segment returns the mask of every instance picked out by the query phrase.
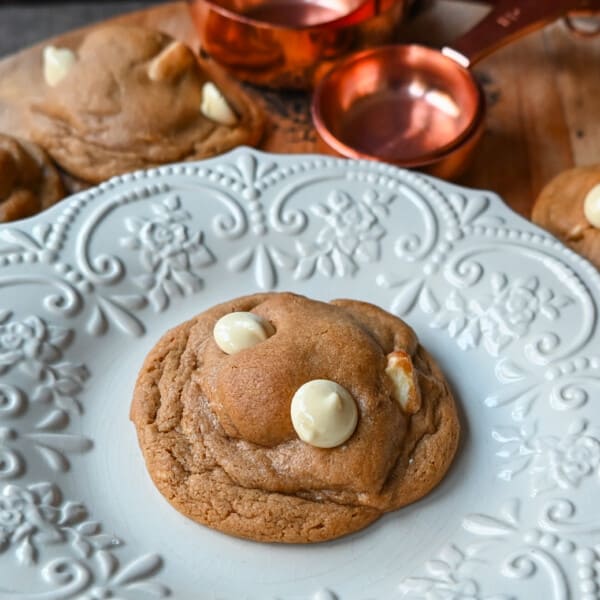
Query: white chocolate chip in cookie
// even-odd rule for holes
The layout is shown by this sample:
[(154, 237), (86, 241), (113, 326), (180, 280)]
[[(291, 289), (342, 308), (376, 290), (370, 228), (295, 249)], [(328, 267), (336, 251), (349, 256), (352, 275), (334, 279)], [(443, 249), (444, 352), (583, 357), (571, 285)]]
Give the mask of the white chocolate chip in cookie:
[(67, 48), (60, 48), (53, 46), (46, 46), (43, 52), (43, 68), (44, 78), (48, 86), (54, 87), (67, 76), (69, 72), (76, 62), (77, 58), (74, 52)]
[(191, 50), (184, 44), (178, 41), (173, 41), (159, 54), (149, 63), (148, 70), (148, 75), (151, 80), (156, 82), (163, 81), (170, 81), (176, 79), (180, 74), (188, 69), (193, 65), (195, 58)]
[(231, 127), (237, 123), (238, 118), (219, 89), (211, 82), (206, 82), (203, 87), (202, 92), (202, 96), (201, 111), (204, 116), (211, 120)]
[(396, 351), (391, 353), (387, 357), (387, 366), (385, 371), (391, 381), (393, 388), (393, 398), (400, 404), (402, 411), (409, 414), (413, 414), (419, 411), (421, 406), (421, 399), (420, 390), (416, 381), (413, 365), (410, 357), (405, 351)]
[(358, 419), (358, 412), (355, 400), (347, 390), (335, 382), (328, 380), (319, 379), (310, 381), (302, 385), (293, 396), (291, 404), (291, 416), (293, 427), (301, 440), (311, 445), (322, 448), (331, 448), (341, 445), (351, 437), (356, 427)]
[(247, 312), (234, 312), (226, 315), (219, 319), (216, 323), (213, 330), (213, 335), (216, 343), (221, 350), (227, 354), (231, 355), (245, 349), (250, 348), (267, 339), (275, 332), (272, 325), (265, 319), (253, 313)]
[(600, 228), (600, 184), (596, 184), (587, 194), (584, 201), (584, 213), (587, 220), (593, 227)]

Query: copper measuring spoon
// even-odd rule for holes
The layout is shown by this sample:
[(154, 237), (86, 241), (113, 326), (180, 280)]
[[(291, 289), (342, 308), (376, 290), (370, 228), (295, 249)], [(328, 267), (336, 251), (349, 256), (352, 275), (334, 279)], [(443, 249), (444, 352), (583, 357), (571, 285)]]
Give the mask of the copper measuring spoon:
[(377, 48), (354, 54), (339, 63), (322, 78), (313, 95), (312, 112), (314, 123), (322, 143), (339, 155), (355, 158), (366, 158), (390, 162), (402, 167), (417, 168), (441, 177), (451, 178), (461, 174), (485, 129), (485, 100), (482, 89), (469, 70), (471, 66), (498, 48), (559, 18), (574, 10), (600, 10), (600, 0), (497, 0), (490, 12), (468, 32), (440, 51), (419, 45), (394, 45)]

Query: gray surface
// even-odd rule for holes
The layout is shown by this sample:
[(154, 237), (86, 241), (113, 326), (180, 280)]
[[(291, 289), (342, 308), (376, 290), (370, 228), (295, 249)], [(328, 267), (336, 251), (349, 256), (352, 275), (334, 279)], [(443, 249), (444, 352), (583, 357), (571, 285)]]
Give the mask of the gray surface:
[(78, 2), (62, 2), (31, 4), (16, 2), (9, 4), (0, 4), (0, 57), (9, 54), (52, 36), (114, 15), (134, 11), (159, 2), (146, 1)]

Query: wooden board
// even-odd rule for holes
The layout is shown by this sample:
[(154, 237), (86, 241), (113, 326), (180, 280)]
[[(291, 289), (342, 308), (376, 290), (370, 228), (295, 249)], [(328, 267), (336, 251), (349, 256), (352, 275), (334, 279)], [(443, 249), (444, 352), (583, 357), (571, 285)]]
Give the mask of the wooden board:
[[(486, 135), (472, 165), (459, 182), (467, 186), (490, 189), (502, 195), (513, 208), (525, 216), (529, 215), (532, 203), (543, 185), (559, 172), (572, 166), (600, 163), (600, 38), (580, 39), (559, 22), (500, 51), (476, 66), (475, 72), (487, 93), (489, 105)], [(44, 43), (0, 61), (0, 131), (23, 136), (26, 131), (26, 106), (42, 94), (41, 52)], [(275, 152), (312, 152), (317, 150), (316, 136), (310, 122), (308, 95), (300, 93), (276, 93), (247, 88), (267, 111), (271, 119), (261, 148)], [(483, 16), (487, 7), (471, 3), (439, 0), (403, 25), (398, 35), (398, 39), (437, 45), (449, 42)], [(198, 49), (199, 44), (183, 1), (158, 6), (115, 19), (121, 22), (138, 24), (162, 30)], [(57, 38), (51, 43), (76, 47), (86, 33), (85, 28)]]

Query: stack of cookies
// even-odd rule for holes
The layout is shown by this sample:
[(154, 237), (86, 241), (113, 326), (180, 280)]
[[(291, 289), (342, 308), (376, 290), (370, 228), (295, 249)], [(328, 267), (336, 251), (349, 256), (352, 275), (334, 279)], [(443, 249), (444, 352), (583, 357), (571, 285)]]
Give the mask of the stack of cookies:
[(36, 144), (23, 140), (0, 134), (0, 222), (11, 221), (31, 216), (51, 206), (64, 196), (64, 188), (58, 172), (45, 152)]

